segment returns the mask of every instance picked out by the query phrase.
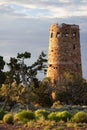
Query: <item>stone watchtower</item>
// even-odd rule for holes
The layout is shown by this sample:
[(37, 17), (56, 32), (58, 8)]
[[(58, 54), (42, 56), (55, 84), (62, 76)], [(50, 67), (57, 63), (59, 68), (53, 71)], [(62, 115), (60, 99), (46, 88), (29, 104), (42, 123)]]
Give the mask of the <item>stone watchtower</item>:
[(52, 82), (52, 83), (56, 83), (60, 81), (62, 79), (64, 72), (71, 72), (76, 73), (81, 76), (82, 76), (82, 71), (81, 58), (80, 45), (80, 41), (79, 26), (74, 24), (70, 25), (68, 24), (64, 24), (64, 23), (59, 26), (56, 22), (55, 24), (51, 25), (50, 30), (49, 46), (48, 57), (48, 64), (47, 77), (50, 77)]

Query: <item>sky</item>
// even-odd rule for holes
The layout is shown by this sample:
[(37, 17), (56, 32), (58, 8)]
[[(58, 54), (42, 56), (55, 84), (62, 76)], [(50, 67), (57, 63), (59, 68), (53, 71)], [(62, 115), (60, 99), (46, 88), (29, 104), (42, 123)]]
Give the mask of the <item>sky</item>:
[(86, 55), (87, 49), (87, 0), (0, 0), (0, 55), (3, 56), (5, 61), (9, 62), (10, 57), (14, 57), (17, 56), (17, 53), (22, 53), (26, 51), (30, 52), (31, 54), (31, 59), (29, 60), (29, 64), (34, 62), (38, 57), (41, 52), (42, 51), (44, 51), (47, 55), (48, 53), (49, 39), (49, 31), (50, 25), (56, 23), (60, 24), (62, 23), (71, 24), (75, 24), (79, 25), (80, 29), (80, 35), (81, 51), (82, 67), (83, 73), (83, 77), (87, 79), (87, 53)]

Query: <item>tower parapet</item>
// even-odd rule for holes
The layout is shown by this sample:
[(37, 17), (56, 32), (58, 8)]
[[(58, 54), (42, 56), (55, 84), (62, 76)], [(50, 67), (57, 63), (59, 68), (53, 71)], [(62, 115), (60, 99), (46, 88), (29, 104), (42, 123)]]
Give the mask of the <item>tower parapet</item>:
[(82, 76), (82, 72), (81, 57), (80, 45), (80, 41), (79, 26), (74, 24), (70, 25), (71, 24), (66, 24), (64, 23), (60, 25), (57, 24), (59, 23), (54, 23), (56, 24), (51, 25), (50, 30), (49, 45), (48, 58), (48, 64), (47, 77), (50, 77), (53, 84), (54, 82), (56, 83), (60, 81), (62, 79), (64, 72), (72, 72), (77, 74), (81, 76)]

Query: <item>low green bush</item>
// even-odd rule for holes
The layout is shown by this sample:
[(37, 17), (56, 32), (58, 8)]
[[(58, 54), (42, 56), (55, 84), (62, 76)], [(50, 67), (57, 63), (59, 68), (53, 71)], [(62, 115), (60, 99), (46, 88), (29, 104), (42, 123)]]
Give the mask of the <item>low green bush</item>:
[(87, 123), (87, 113), (82, 111), (77, 112), (73, 117), (72, 120), (77, 123)]
[(22, 111), (18, 113), (14, 116), (14, 120), (18, 120), (24, 122), (22, 123), (27, 123), (28, 121), (33, 120), (35, 119), (35, 115), (32, 111), (28, 110), (22, 110)]
[(3, 118), (4, 123), (11, 124), (13, 124), (14, 120), (13, 115), (11, 114), (5, 114)]
[(6, 113), (4, 110), (0, 110), (0, 119), (1, 121)]
[(55, 116), (59, 117), (59, 120), (61, 120), (65, 122), (66, 122), (71, 119), (72, 115), (71, 113), (67, 111), (62, 111), (64, 112), (57, 112), (59, 113)]
[(48, 119), (50, 120), (57, 121), (55, 122), (59, 121), (59, 117), (57, 117), (57, 112), (52, 112), (48, 115)]
[(48, 115), (48, 119), (56, 121), (61, 121), (61, 120), (65, 122), (66, 122), (66, 121), (71, 119), (72, 115), (71, 113), (67, 111), (62, 111), (64, 112), (53, 112)]
[(48, 111), (39, 109), (40, 110), (36, 110), (35, 113), (36, 118), (39, 119), (40, 118), (47, 119), (49, 112)]
[(26, 126), (30, 128), (34, 127), (36, 124), (37, 123), (33, 120), (32, 120), (28, 122), (27, 122)]

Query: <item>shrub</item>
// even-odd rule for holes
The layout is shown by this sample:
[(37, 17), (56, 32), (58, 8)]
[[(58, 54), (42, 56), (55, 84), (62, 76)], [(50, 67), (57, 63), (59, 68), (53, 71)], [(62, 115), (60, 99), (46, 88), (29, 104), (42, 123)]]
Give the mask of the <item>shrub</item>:
[(57, 115), (57, 112), (53, 112), (49, 114), (48, 117), (49, 120), (58, 121), (59, 121), (59, 117), (55, 116)]
[(64, 112), (53, 112), (48, 115), (48, 119), (56, 121), (60, 121), (61, 120), (66, 122), (66, 121), (71, 119), (72, 115), (71, 113), (67, 111), (62, 111)]
[(35, 113), (36, 118), (40, 118), (47, 119), (49, 113), (47, 112), (49, 111), (38, 109), (40, 110), (36, 110)]
[(59, 102), (61, 101), (57, 101), (53, 103), (52, 108), (62, 108), (64, 106)]
[(72, 114), (71, 113), (67, 111), (62, 111), (64, 112), (57, 112), (59, 113), (55, 116), (59, 117), (59, 121), (60, 120), (67, 122), (67, 120), (70, 120), (72, 116)]
[(14, 116), (14, 119), (17, 120), (21, 121), (25, 123), (31, 120), (35, 119), (35, 116), (33, 112), (29, 110), (24, 110), (18, 113)]
[(1, 110), (0, 111), (0, 119), (1, 121), (6, 113), (5, 111)]
[(14, 119), (12, 114), (8, 114), (4, 115), (3, 119), (4, 123), (13, 124), (14, 120)]
[(75, 115), (74, 115), (72, 120), (76, 122), (77, 123), (84, 123), (82, 122), (87, 123), (87, 113), (82, 111), (77, 112)]
[(30, 128), (35, 127), (36, 126), (36, 122), (34, 120), (30, 120), (32, 121), (27, 122), (27, 126)]

